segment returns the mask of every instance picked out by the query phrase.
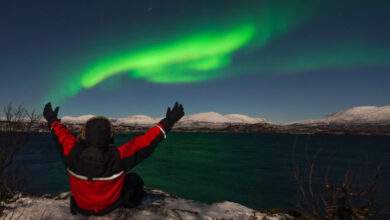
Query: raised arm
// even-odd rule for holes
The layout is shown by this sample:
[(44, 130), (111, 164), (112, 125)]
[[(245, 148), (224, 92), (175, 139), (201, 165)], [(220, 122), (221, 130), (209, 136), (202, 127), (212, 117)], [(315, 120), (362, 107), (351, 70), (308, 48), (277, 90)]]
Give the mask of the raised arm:
[(61, 151), (64, 156), (68, 156), (73, 147), (74, 147), (77, 140), (75, 136), (62, 124), (61, 124), (59, 118), (58, 120), (58, 115), (59, 107), (56, 107), (54, 111), (53, 110), (51, 104), (52, 103), (47, 103), (45, 106), (43, 113), (44, 117), (48, 123), (52, 133), (55, 135), (56, 139), (61, 147)]
[(162, 120), (156, 125), (148, 130), (145, 134), (138, 136), (132, 139), (118, 148), (119, 153), (120, 157), (124, 162), (125, 167), (126, 171), (130, 170), (140, 162), (148, 157), (152, 154), (154, 150), (161, 141), (166, 138), (166, 134), (170, 131), (175, 123), (181, 119), (184, 115), (184, 108), (176, 102), (172, 110), (168, 106), (166, 117)]
[(54, 121), (51, 125), (51, 129), (53, 134), (55, 135), (58, 142), (61, 146), (61, 149), (64, 156), (68, 156), (70, 152), (75, 145), (77, 141), (77, 139), (64, 125), (59, 122), (61, 121)]

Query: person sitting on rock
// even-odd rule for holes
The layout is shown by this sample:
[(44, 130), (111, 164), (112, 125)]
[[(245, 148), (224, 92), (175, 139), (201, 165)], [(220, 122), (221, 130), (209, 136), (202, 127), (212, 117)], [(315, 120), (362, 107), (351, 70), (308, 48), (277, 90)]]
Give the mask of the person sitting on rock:
[(143, 135), (137, 136), (126, 143), (118, 147), (114, 147), (114, 131), (110, 120), (104, 117), (94, 117), (88, 120), (83, 127), (80, 135), (76, 137), (62, 124), (58, 118), (59, 106), (53, 111), (50, 101), (44, 108), (43, 115), (47, 122), (56, 141), (60, 146), (62, 157), (66, 167), (69, 178), (71, 195), (70, 200), (70, 209), (72, 214), (95, 215), (103, 215), (119, 207), (124, 207), (129, 208), (139, 206), (145, 193), (143, 189), (144, 182), (139, 175), (130, 172), (136, 165), (152, 154), (156, 147), (162, 140), (166, 138), (166, 134), (171, 130), (175, 123), (179, 121), (184, 115), (184, 107), (176, 102), (172, 110), (168, 107), (165, 118), (147, 131)]

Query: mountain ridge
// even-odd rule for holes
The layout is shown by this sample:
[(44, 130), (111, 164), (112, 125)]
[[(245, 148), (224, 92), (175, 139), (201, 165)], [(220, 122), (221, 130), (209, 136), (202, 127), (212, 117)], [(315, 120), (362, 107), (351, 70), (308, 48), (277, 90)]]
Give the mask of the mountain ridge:
[(322, 118), (318, 119), (305, 120), (301, 121), (294, 122), (288, 124), (333, 124), (390, 124), (390, 105), (386, 106), (358, 106), (346, 109), (345, 110), (329, 114)]
[[(316, 119), (311, 119), (285, 123), (286, 125), (297, 124), (316, 124), (320, 123), (324, 124), (335, 123), (351, 123), (355, 124), (376, 123), (381, 123), (390, 124), (390, 105), (385, 106), (359, 106), (350, 108), (337, 112), (326, 115), (322, 118)], [(276, 124), (264, 118), (258, 117), (254, 117), (242, 114), (233, 113), (223, 115), (217, 112), (205, 112), (201, 113), (198, 113), (183, 117), (179, 123), (183, 125), (189, 125), (193, 123), (229, 124), (252, 124), (263, 123)], [(129, 124), (150, 125), (156, 123), (162, 119), (161, 117), (153, 117), (145, 115), (129, 115), (129, 116), (117, 118), (109, 118), (115, 124), (120, 124), (124, 125)], [(62, 121), (69, 123), (85, 123), (90, 118), (95, 115), (82, 115), (80, 116), (66, 116), (62, 117)]]
[[(239, 124), (253, 124), (257, 123), (268, 122), (263, 118), (253, 117), (241, 114), (229, 114), (223, 115), (219, 113), (215, 112), (205, 112), (203, 113), (198, 113), (183, 117), (179, 123), (184, 124), (188, 124), (200, 122), (201, 123), (226, 124), (232, 123)], [(129, 116), (117, 118), (109, 118), (115, 124), (129, 125), (133, 124), (144, 125), (151, 125), (156, 123), (162, 119), (162, 118), (148, 116), (146, 115), (129, 115)], [(75, 124), (80, 123), (84, 123), (90, 118), (94, 117), (94, 115), (83, 115), (79, 116), (66, 116), (62, 117), (62, 121), (66, 123), (73, 123)]]
[[(341, 134), (364, 135), (390, 135), (390, 106), (358, 106), (327, 115), (323, 118), (311, 120), (306, 120), (282, 124), (273, 123), (263, 118), (257, 117), (252, 117), (240, 114), (229, 114), (223, 115), (216, 112), (207, 112), (194, 114), (185, 116), (174, 126), (173, 131), (182, 132), (217, 132), (240, 133), (276, 133), (299, 134), (330, 134), (337, 135)], [(113, 123), (116, 132), (120, 133), (139, 132), (143, 132), (161, 120), (161, 118), (142, 115), (130, 115), (130, 116), (119, 118), (109, 118)], [(83, 125), (88, 119), (94, 115), (84, 115), (80, 116), (64, 116), (61, 120), (74, 131), (80, 131)], [(37, 130), (45, 131), (46, 127), (42, 121), (43, 125)]]

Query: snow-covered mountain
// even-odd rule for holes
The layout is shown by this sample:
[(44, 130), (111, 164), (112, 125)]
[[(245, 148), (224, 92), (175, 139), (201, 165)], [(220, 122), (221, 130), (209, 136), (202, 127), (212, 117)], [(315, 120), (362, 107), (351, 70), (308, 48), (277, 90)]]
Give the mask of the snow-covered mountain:
[[(339, 112), (328, 115), (322, 119), (308, 120), (290, 123), (288, 124), (390, 124), (390, 105), (381, 107), (371, 106), (365, 106), (355, 107)], [(215, 125), (238, 124), (246, 124), (269, 123), (267, 119), (238, 114), (229, 114), (223, 115), (216, 112), (206, 112), (204, 113), (199, 113), (187, 116), (185, 116), (179, 121), (178, 126), (185, 127), (194, 125), (198, 126), (205, 125)], [(156, 118), (144, 115), (131, 115), (123, 118), (110, 118), (113, 123), (117, 125), (151, 125), (156, 123), (162, 118)], [(95, 115), (83, 115), (81, 116), (63, 116), (62, 121), (67, 123), (80, 124), (85, 123), (90, 118)]]
[(261, 123), (266, 122), (266, 120), (262, 118), (254, 118), (246, 115), (234, 114), (221, 115), (221, 114), (214, 112), (207, 112), (205, 113), (201, 113), (195, 114), (188, 116), (183, 117), (183, 119), (179, 122), (182, 124), (201, 123), (201, 122), (205, 123), (222, 124), (234, 123), (235, 124), (250, 124)]
[[(207, 112), (205, 113), (201, 113), (185, 116), (180, 120), (179, 124), (184, 126), (189, 125), (196, 123), (223, 124), (248, 124), (263, 123), (267, 121), (263, 118), (259, 118), (251, 117), (246, 115), (234, 114), (230, 114), (224, 115), (214, 112)], [(120, 118), (111, 118), (113, 123), (119, 125), (151, 125), (157, 123), (162, 118), (154, 118), (149, 116), (143, 115), (131, 115), (131, 116)], [(90, 118), (95, 115), (83, 115), (81, 116), (66, 116), (62, 117), (62, 122), (77, 124), (84, 123)]]
[(184, 116), (180, 121), (181, 124), (187, 124), (195, 122), (200, 122), (213, 123), (220, 124), (227, 123), (230, 121), (222, 115), (218, 113), (214, 112), (208, 112), (206, 113), (201, 113), (195, 114), (188, 116)]
[(228, 119), (232, 122), (237, 123), (245, 123), (250, 124), (263, 123), (267, 122), (267, 120), (263, 118), (256, 118), (250, 117), (246, 115), (236, 114), (228, 114), (223, 116)]
[(117, 124), (125, 124), (123, 125), (130, 124), (147, 125), (154, 124), (158, 122), (159, 120), (155, 118), (149, 117), (151, 116), (141, 115), (133, 115), (128, 117), (120, 118), (116, 119), (115, 122)]
[(390, 124), (390, 106), (384, 106), (380, 107), (372, 106), (361, 106), (355, 107), (339, 112), (335, 113), (329, 115), (324, 118), (316, 120), (307, 120), (300, 123), (306, 124), (315, 123), (323, 123), (330, 124), (328, 123), (341, 124)]
[(80, 116), (65, 116), (61, 118), (61, 121), (67, 123), (74, 123), (72, 124), (84, 123), (89, 119), (95, 116), (93, 115), (84, 115)]

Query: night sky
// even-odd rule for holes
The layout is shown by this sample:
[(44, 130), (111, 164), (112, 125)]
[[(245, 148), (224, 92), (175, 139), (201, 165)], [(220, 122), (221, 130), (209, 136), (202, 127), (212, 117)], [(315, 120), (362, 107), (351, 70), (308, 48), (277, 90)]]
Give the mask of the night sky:
[(4, 1), (0, 2), (0, 106), (10, 102), (23, 104), (40, 111), (45, 102), (52, 101), (54, 105), (61, 105), (61, 115), (97, 114), (118, 117), (134, 114), (162, 116), (166, 107), (177, 100), (183, 103), (188, 114), (215, 111), (223, 114), (238, 113), (263, 117), (276, 122), (286, 122), (319, 117), (354, 106), (373, 105), (381, 106), (390, 104), (390, 1), (384, 1), (189, 1), (181, 0), (159, 1), (155, 0), (125, 1)]

